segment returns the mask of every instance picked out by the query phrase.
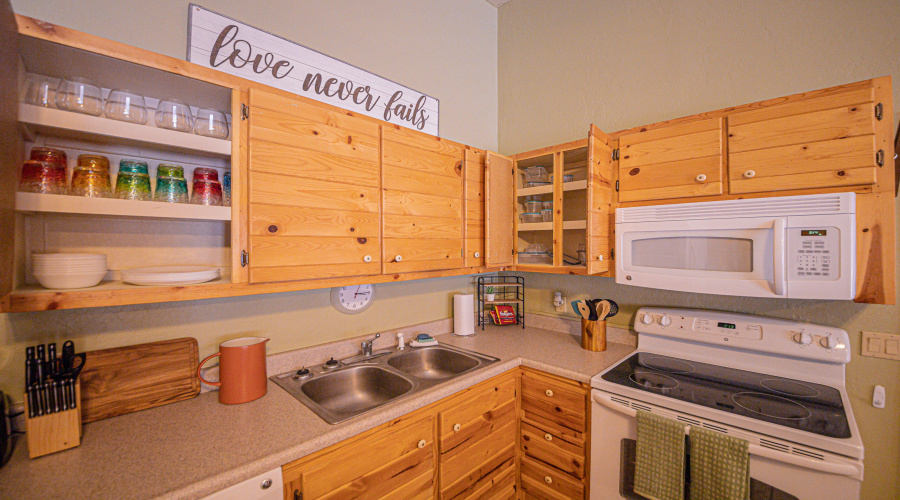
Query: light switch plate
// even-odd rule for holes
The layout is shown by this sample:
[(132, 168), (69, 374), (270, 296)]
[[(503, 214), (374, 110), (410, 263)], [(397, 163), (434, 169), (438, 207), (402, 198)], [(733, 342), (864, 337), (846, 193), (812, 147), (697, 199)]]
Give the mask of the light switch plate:
[(900, 336), (889, 334), (873, 332), (862, 332), (862, 345), (860, 351), (861, 355), (888, 359), (900, 360)]

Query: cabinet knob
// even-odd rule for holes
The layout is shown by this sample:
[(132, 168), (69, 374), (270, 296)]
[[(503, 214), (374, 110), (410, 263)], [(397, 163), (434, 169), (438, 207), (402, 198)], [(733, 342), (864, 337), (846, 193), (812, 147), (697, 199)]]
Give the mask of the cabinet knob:
[(756, 174), (757, 173), (753, 170), (748, 170), (743, 173), (743, 177), (747, 179), (753, 178)]
[(700, 174), (695, 177), (696, 182), (701, 183), (705, 181), (706, 181), (707, 177), (705, 174)]
[(372, 261), (372, 257), (369, 255), (367, 255), (363, 257), (364, 262), (368, 263)]
[(475, 252), (474, 255), (475, 258), (480, 258), (480, 252)]
[(553, 480), (552, 479), (550, 476), (545, 476), (545, 478), (544, 479), (547, 484), (552, 484)]
[(553, 392), (551, 389), (547, 389), (545, 392), (545, 393), (548, 397), (552, 397), (554, 393)]
[(261, 489), (267, 489), (271, 487), (273, 483), (274, 482), (270, 479), (266, 479), (260, 484)]
[(454, 432), (458, 432), (461, 428), (461, 425), (458, 423), (457, 423), (453, 425), (453, 430)]
[(552, 435), (548, 433), (546, 433), (545, 436), (544, 436), (547, 441), (552, 441)]
[(423, 440), (418, 441), (417, 445), (420, 449), (425, 447), (426, 445), (426, 440), (422, 439)]
[(402, 256), (400, 255), (396, 255), (394, 260), (397, 262), (403, 261), (402, 260)]

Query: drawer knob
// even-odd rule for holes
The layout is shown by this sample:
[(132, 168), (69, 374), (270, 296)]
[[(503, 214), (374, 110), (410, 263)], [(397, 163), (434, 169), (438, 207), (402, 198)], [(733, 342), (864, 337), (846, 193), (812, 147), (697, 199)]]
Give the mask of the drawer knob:
[(705, 181), (706, 181), (707, 177), (705, 174), (700, 174), (695, 177), (696, 182), (701, 183)]
[(474, 255), (475, 258), (480, 258), (480, 252), (475, 252)]
[(544, 436), (547, 441), (552, 441), (552, 435), (548, 433), (546, 433), (545, 436)]
[(422, 439), (423, 440), (418, 441), (417, 445), (420, 449), (425, 447), (426, 445), (426, 440)]
[(552, 484), (553, 480), (552, 479), (550, 476), (545, 476), (545, 478), (544, 479), (547, 484)]
[(367, 255), (363, 257), (364, 262), (368, 263), (372, 261), (372, 257), (369, 255)]
[(398, 262), (402, 261), (402, 256), (400, 255), (396, 255), (395, 257), (395, 261)]
[(552, 397), (554, 393), (553, 392), (551, 389), (547, 389), (545, 392), (546, 396), (551, 397)]
[(757, 173), (753, 170), (748, 170), (743, 173), (743, 177), (747, 179), (753, 178), (756, 174)]
[(453, 425), (453, 430), (454, 432), (458, 432), (461, 428), (461, 425), (458, 423), (457, 423)]

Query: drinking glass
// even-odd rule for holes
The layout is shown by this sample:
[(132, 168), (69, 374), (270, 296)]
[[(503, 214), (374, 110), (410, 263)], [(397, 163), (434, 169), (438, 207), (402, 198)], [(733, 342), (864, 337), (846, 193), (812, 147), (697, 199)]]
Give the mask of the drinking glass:
[(147, 123), (148, 113), (146, 107), (144, 97), (128, 90), (121, 89), (111, 91), (104, 106), (106, 117), (117, 120), (141, 124)]
[(73, 78), (70, 80), (62, 80), (59, 85), (56, 95), (56, 104), (60, 109), (98, 116), (103, 112), (103, 102), (102, 93), (99, 87), (95, 86), (85, 79), (81, 78)]
[(193, 122), (190, 107), (185, 103), (177, 99), (172, 98), (160, 101), (156, 111), (155, 122), (158, 127), (185, 132), (192, 132)]
[(221, 139), (226, 139), (229, 134), (229, 128), (225, 114), (217, 110), (205, 108), (198, 109), (197, 117), (194, 124), (194, 130), (196, 134)]

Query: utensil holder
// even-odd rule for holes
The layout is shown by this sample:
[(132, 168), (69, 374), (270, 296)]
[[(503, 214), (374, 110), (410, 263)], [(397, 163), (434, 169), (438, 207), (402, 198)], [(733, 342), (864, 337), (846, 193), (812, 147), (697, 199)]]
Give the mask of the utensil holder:
[(80, 383), (76, 381), (75, 388), (75, 399), (77, 403), (77, 407), (73, 409), (49, 414), (32, 418), (28, 417), (28, 397), (25, 393), (26, 435), (29, 455), (32, 459), (38, 457), (79, 446), (82, 433)]
[(582, 318), (582, 336), (581, 345), (583, 349), (596, 352), (605, 351), (607, 347), (606, 342), (606, 320), (596, 321), (592, 321)]

